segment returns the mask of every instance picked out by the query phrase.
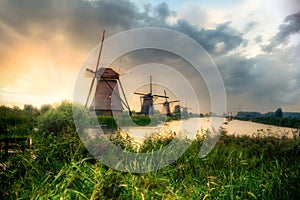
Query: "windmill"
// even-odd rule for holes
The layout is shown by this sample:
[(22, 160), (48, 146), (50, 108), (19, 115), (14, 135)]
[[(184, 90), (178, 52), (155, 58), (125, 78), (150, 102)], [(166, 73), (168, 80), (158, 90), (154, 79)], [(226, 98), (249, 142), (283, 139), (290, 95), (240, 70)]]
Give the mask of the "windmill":
[(184, 107), (181, 106), (182, 110), (182, 113), (181, 114), (183, 118), (188, 118), (188, 110), (193, 108), (186, 107), (188, 106), (187, 105), (187, 100), (186, 102), (186, 106)]
[(161, 103), (157, 103), (159, 104), (162, 104), (163, 106), (162, 110), (162, 114), (167, 116), (171, 116), (170, 105), (170, 103), (181, 102), (178, 100), (168, 101), (168, 97), (169, 98), (166, 94), (166, 90), (164, 90), (164, 94), (165, 102)]
[(140, 97), (141, 103), (141, 112), (139, 113), (146, 115), (152, 115), (154, 114), (154, 110), (153, 103), (158, 97), (165, 98), (165, 96), (159, 95), (153, 95), (152, 92), (152, 76), (150, 76), (149, 93), (142, 93), (136, 92), (133, 94), (140, 95), (142, 96)]
[[(97, 81), (96, 89), (90, 106), (90, 110), (94, 111), (98, 115), (112, 116), (113, 114), (117, 115), (121, 115), (124, 109), (123, 106), (124, 106), (128, 109), (130, 116), (131, 114), (130, 108), (128, 103), (121, 83), (119, 79), (119, 74), (111, 68), (105, 68), (103, 67), (99, 68), (100, 59), (104, 41), (105, 31), (103, 31), (102, 39), (98, 57), (95, 71), (87, 68), (85, 72), (91, 73), (93, 76), (86, 102), (85, 107), (86, 108), (88, 104), (95, 81), (96, 79)], [(124, 100), (120, 97), (119, 88), (119, 84), (124, 98)]]

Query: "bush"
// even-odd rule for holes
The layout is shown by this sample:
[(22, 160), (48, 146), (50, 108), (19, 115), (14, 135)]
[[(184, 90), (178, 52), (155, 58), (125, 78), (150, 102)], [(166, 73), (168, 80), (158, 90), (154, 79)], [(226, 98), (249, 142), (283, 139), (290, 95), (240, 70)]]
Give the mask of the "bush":
[(0, 137), (5, 137), (28, 136), (31, 132), (33, 129), (36, 115), (32, 115), (32, 113), (25, 110), (22, 110), (17, 107), (11, 108), (4, 106), (0, 106)]
[(62, 102), (62, 103), (55, 108), (51, 108), (40, 116), (39, 116), (38, 120), (38, 124), (41, 132), (52, 133), (56, 135), (58, 135), (64, 132), (74, 132), (75, 130), (75, 126), (72, 111), (72, 103), (65, 101)]

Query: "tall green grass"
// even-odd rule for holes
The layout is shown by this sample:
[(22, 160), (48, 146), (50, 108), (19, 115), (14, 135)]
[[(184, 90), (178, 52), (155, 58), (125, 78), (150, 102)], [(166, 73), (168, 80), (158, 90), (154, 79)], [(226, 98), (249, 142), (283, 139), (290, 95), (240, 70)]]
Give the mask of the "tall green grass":
[[(199, 137), (191, 142), (190, 146), (181, 157), (166, 167), (156, 171), (140, 174), (117, 171), (106, 166), (92, 157), (83, 145), (75, 129), (72, 112), (72, 104), (64, 102), (55, 108), (50, 108), (42, 114), (37, 117), (36, 122), (39, 127), (39, 132), (33, 132), (29, 127), (28, 132), (33, 138), (33, 148), (27, 150), (23, 153), (1, 158), (0, 167), (0, 199), (300, 199), (300, 141), (298, 136), (292, 139), (269, 137), (236, 137), (223, 134), (207, 157), (199, 160), (198, 153), (203, 142), (203, 138)], [(173, 140), (175, 136), (171, 134), (160, 137), (149, 137), (138, 149), (131, 137), (118, 134), (111, 137), (111, 141), (126, 151), (137, 152), (150, 152), (161, 149)], [(184, 145), (190, 141), (176, 139), (179, 145)], [(5, 121), (3, 128), (7, 128)]]
[[(35, 135), (35, 148), (27, 151), (23, 154), (13, 156), (8, 158), (9, 165), (6, 170), (1, 170), (1, 187), (2, 199), (139, 199), (300, 199), (300, 139), (279, 139), (271, 137), (266, 138), (258, 137), (254, 138), (244, 137), (236, 137), (223, 135), (208, 156), (203, 159), (198, 159), (198, 153), (203, 141), (200, 137), (193, 141), (189, 149), (177, 160), (168, 166), (157, 171), (141, 174), (134, 174), (126, 172), (120, 172), (110, 168), (93, 159), (85, 149), (75, 133), (64, 133), (61, 138), (51, 134), (47, 136)], [(170, 136), (162, 138), (148, 138), (138, 151), (145, 152), (160, 149), (174, 139)], [(130, 138), (124, 139), (116, 136), (113, 141), (127, 151), (137, 151), (133, 147)]]
[(108, 126), (106, 127), (112, 129), (117, 129), (118, 127), (139, 126), (155, 126), (159, 124), (161, 122), (170, 121), (177, 118), (167, 117), (162, 115), (152, 116), (130, 116), (126, 115), (128, 116), (114, 116), (116, 117), (110, 116), (99, 116), (97, 117), (99, 124)]

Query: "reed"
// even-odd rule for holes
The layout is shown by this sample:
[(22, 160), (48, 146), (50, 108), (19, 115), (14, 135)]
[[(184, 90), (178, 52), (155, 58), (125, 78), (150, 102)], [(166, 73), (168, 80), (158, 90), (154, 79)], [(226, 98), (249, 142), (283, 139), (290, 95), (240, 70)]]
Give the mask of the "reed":
[[(35, 134), (35, 148), (28, 150), (23, 154), (12, 156), (6, 161), (10, 163), (7, 169), (1, 172), (1, 187), (2, 199), (55, 199), (59, 198), (66, 199), (299, 199), (300, 189), (300, 139), (281, 139), (273, 137), (238, 137), (223, 135), (208, 156), (203, 159), (198, 159), (198, 152), (203, 142), (203, 138), (199, 137), (193, 141), (187, 151), (177, 160), (168, 166), (157, 171), (141, 174), (135, 174), (117, 171), (108, 167), (93, 159), (85, 149), (76, 134), (64, 133), (62, 137), (58, 137), (54, 134), (47, 137)], [(160, 149), (166, 145), (173, 139), (171, 135), (167, 137), (148, 138), (138, 151), (143, 152)], [(132, 140), (116, 137), (113, 141), (124, 149), (130, 151), (137, 151), (132, 146)]]

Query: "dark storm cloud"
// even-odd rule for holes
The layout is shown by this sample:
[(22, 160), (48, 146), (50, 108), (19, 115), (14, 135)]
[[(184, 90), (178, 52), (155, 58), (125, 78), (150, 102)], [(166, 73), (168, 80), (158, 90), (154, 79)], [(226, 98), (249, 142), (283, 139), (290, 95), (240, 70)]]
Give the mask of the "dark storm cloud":
[(231, 27), (229, 23), (220, 24), (214, 29), (199, 29), (193, 26), (184, 20), (179, 20), (175, 25), (168, 25), (166, 19), (171, 16), (175, 16), (177, 14), (170, 9), (167, 3), (162, 3), (158, 5), (146, 5), (143, 11), (139, 10), (131, 1), (125, 0), (108, 0), (94, 1), (72, 0), (1, 0), (0, 17), (0, 23), (6, 25), (22, 37), (30, 37), (42, 39), (48, 39), (57, 34), (63, 35), (72, 43), (77, 45), (90, 46), (98, 42), (99, 32), (104, 28), (107, 30), (108, 36), (130, 28), (154, 26), (159, 27), (167, 27), (187, 34), (201, 44), (208, 52), (216, 55), (220, 55), (232, 50), (241, 45), (243, 41), (242, 35)]
[(137, 14), (137, 9), (134, 4), (126, 0), (106, 0), (96, 1), (72, 0), (25, 0), (21, 1), (17, 0), (1, 0), (0, 16), (2, 20), (13, 27), (20, 32), (25, 33), (29, 31), (31, 25), (37, 24), (45, 27), (54, 28), (60, 24), (63, 26), (73, 23), (78, 28), (84, 28), (92, 23), (95, 25), (110, 26), (108, 25), (119, 26), (126, 28), (130, 27)]
[(241, 45), (243, 41), (242, 34), (237, 31), (230, 26), (230, 22), (225, 22), (227, 23), (217, 25), (216, 29), (203, 29), (205, 28), (199, 29), (191, 25), (191, 24), (184, 20), (179, 20), (178, 23), (173, 26), (169, 27), (171, 28), (186, 34), (191, 37), (202, 45), (208, 52), (213, 54), (215, 55), (219, 55), (224, 54), (232, 50), (233, 50)]
[(155, 6), (154, 6), (151, 4), (146, 4), (144, 7), (144, 11), (137, 11), (138, 14), (137, 14), (135, 18), (136, 18), (135, 22), (131, 24), (133, 28), (134, 27), (146, 27), (150, 26), (155, 27), (166, 27), (166, 20), (168, 17), (175, 16), (176, 14), (174, 11), (170, 10), (170, 9), (167, 3), (162, 3)]
[(49, 23), (51, 18), (52, 21), (54, 18), (52, 17), (57, 15), (58, 9), (59, 7), (55, 8), (55, 3), (51, 1), (41, 0), (42, 1), (30, 0), (21, 1), (15, 0), (1, 0), (0, 15), (1, 23), (5, 24), (16, 31), (21, 34), (27, 34), (30, 30), (30, 26), (38, 22), (39, 23), (44, 22)]
[(240, 55), (232, 55), (230, 56), (222, 56), (218, 58), (215, 59), (215, 61), (222, 74), (224, 80), (228, 89), (232, 92), (236, 94), (247, 89), (249, 89), (248, 87), (254, 82), (257, 74), (254, 73), (254, 69), (255, 61), (254, 59), (248, 59)]
[(268, 45), (263, 47), (263, 50), (267, 52), (270, 52), (277, 47), (282, 44), (285, 45), (288, 41), (290, 35), (299, 33), (300, 31), (300, 11), (296, 13), (288, 16), (284, 19), (284, 23), (279, 26), (279, 30), (277, 34), (273, 37)]
[(155, 11), (157, 15), (157, 17), (161, 19), (162, 20), (164, 20), (173, 15), (177, 15), (176, 14), (174, 11), (170, 10), (170, 9), (167, 3), (162, 3), (158, 5), (155, 9)]
[(119, 32), (121, 30), (128, 29), (135, 23), (136, 17), (138, 14), (137, 9), (134, 4), (126, 0), (107, 0), (97, 1), (67, 0), (26, 0), (22, 1), (14, 0), (1, 0), (0, 15), (0, 23), (4, 24), (21, 36), (24, 37), (44, 38), (45, 39), (50, 38), (57, 33), (65, 35), (72, 43), (91, 43), (95, 44), (95, 39), (98, 39), (99, 32), (104, 28), (109, 29), (108, 33), (111, 34)]
[[(272, 56), (265, 54), (255, 56), (251, 58), (247, 58), (239, 54), (221, 56), (215, 59), (215, 61), (222, 75), (225, 85), (227, 96), (232, 105), (240, 104), (240, 108), (247, 104), (253, 106), (254, 104), (257, 110), (261, 109), (266, 111), (273, 108), (284, 105), (296, 105), (300, 100), (300, 81), (298, 81), (299, 72), (297, 69), (297, 62), (287, 64), (288, 60), (292, 60), (287, 56), (288, 52), (277, 52)], [(294, 52), (294, 49), (289, 50)]]

